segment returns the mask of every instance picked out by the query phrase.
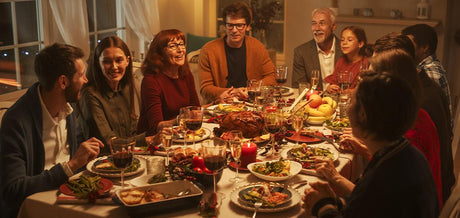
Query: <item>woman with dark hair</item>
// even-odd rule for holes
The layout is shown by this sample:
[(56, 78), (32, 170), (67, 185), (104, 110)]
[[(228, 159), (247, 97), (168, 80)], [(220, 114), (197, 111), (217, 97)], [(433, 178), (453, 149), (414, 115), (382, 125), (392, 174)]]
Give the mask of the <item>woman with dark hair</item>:
[(402, 135), (413, 126), (419, 109), (416, 95), (407, 81), (396, 75), (385, 72), (370, 72), (364, 75), (354, 94), (348, 111), (352, 128), (352, 134), (366, 145), (372, 157), (363, 174), (346, 201), (337, 197), (329, 184), (321, 182), (312, 183), (310, 188), (305, 190), (304, 202), (306, 207), (314, 216), (323, 217), (437, 217), (439, 212), (438, 199), (435, 184), (426, 158)]
[[(103, 39), (96, 47), (93, 55), (90, 60), (90, 64), (87, 76), (88, 82), (82, 92), (82, 97), (79, 103), (79, 121), (84, 133), (85, 137), (95, 137), (102, 140), (104, 144), (108, 144), (113, 137), (127, 137), (136, 136), (136, 144), (139, 146), (146, 146), (155, 142), (152, 136), (146, 137), (145, 133), (136, 134), (139, 110), (139, 103), (140, 99), (135, 90), (134, 80), (132, 70), (132, 62), (129, 49), (123, 40), (116, 36), (110, 36)], [(109, 153), (109, 146), (105, 146), (103, 153)]]
[(175, 29), (161, 30), (155, 37), (150, 45), (144, 61), (142, 64), (141, 69), (144, 76), (141, 86), (141, 103), (140, 117), (138, 125), (138, 132), (147, 132), (147, 135), (155, 134), (163, 125), (170, 124), (176, 124), (176, 118), (179, 113), (181, 107), (190, 106), (199, 106), (200, 104), (194, 83), (194, 79), (189, 67), (186, 57), (186, 40), (184, 34), (179, 30)]
[(341, 37), (341, 49), (344, 55), (338, 59), (333, 73), (325, 78), (325, 81), (329, 84), (326, 89), (327, 92), (336, 94), (340, 92), (342, 87), (339, 86), (339, 74), (343, 71), (347, 71), (351, 74), (349, 79), (350, 83), (349, 87), (345, 89), (352, 89), (356, 86), (356, 82), (360, 71), (368, 68), (368, 58), (372, 53), (369, 48), (367, 44), (367, 38), (365, 32), (361, 27), (355, 26), (347, 26), (342, 30)]

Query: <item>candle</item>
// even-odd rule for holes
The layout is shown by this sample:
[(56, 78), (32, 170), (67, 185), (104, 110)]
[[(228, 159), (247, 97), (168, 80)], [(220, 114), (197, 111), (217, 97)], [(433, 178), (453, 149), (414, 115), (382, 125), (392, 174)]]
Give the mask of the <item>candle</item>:
[(245, 142), (247, 143), (243, 143), (242, 147), (241, 156), (241, 166), (242, 168), (246, 168), (248, 164), (255, 162), (256, 162), (257, 149), (257, 145), (253, 143), (249, 142)]

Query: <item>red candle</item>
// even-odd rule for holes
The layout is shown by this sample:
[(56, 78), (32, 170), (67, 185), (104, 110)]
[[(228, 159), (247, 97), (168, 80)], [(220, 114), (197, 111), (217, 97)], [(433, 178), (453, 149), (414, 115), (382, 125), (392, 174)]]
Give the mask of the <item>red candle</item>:
[(242, 147), (241, 160), (241, 166), (242, 168), (246, 168), (248, 164), (255, 162), (256, 162), (257, 149), (257, 145), (253, 143), (249, 142), (245, 142), (247, 143), (243, 143)]

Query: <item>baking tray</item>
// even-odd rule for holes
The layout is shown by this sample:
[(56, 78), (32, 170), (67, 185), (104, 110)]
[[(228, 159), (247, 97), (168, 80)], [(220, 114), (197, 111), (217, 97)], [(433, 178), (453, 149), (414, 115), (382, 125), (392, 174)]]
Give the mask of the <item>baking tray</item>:
[[(121, 203), (126, 209), (129, 215), (133, 217), (138, 217), (151, 216), (152, 214), (165, 213), (172, 211), (176, 211), (190, 208), (197, 207), (204, 192), (197, 186), (191, 182), (187, 180), (177, 180), (175, 181), (150, 185), (132, 188), (127, 188), (116, 191), (116, 195)], [(158, 201), (141, 204), (137, 204), (131, 205), (127, 204), (121, 200), (120, 193), (132, 189), (143, 191), (150, 189), (159, 191), (165, 195), (175, 195), (181, 191), (189, 189), (191, 190), (189, 194), (185, 196), (166, 199)]]

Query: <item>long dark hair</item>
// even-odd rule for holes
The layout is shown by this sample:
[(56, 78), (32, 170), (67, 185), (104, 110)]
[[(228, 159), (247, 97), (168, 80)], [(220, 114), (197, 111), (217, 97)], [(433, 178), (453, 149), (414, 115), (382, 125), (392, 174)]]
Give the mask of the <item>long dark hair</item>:
[[(156, 74), (164, 71), (169, 62), (166, 55), (166, 51), (168, 43), (172, 40), (177, 39), (181, 39), (186, 43), (185, 35), (182, 31), (175, 29), (170, 29), (166, 30), (163, 30), (158, 33), (153, 40), (150, 45), (145, 58), (143, 62), (141, 67), (141, 71), (144, 75), (149, 74)], [(179, 67), (179, 77), (184, 77), (187, 73), (191, 73), (188, 63), (187, 57), (183, 65)]]
[(341, 33), (342, 35), (345, 30), (350, 30), (356, 37), (359, 43), (363, 42), (363, 47), (360, 48), (359, 53), (360, 55), (368, 57), (372, 56), (373, 51), (372, 46), (369, 46), (367, 42), (367, 38), (364, 29), (358, 26), (346, 26), (342, 31)]
[(125, 73), (119, 84), (123, 88), (128, 85), (131, 98), (130, 99), (130, 110), (134, 116), (134, 102), (135, 98), (134, 93), (134, 82), (132, 64), (132, 59), (130, 56), (130, 51), (128, 47), (124, 41), (120, 38), (116, 36), (108, 36), (100, 41), (96, 47), (93, 55), (90, 60), (90, 66), (87, 74), (88, 82), (85, 87), (90, 87), (94, 88), (97, 92), (103, 93), (107, 92), (111, 90), (103, 74), (101, 67), (99, 63), (99, 58), (103, 52), (106, 48), (115, 47), (121, 49), (129, 62), (125, 70)]

